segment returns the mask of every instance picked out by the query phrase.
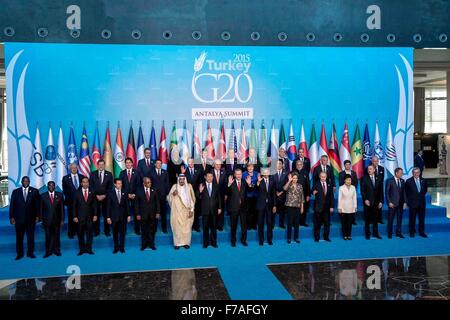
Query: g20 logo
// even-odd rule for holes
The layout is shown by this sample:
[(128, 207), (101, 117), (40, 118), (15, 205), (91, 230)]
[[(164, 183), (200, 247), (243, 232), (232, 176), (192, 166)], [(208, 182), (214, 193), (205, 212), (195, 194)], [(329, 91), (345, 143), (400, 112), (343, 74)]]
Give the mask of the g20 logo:
[[(207, 61), (210, 70), (244, 70), (236, 75), (227, 72), (213, 73), (211, 72), (199, 73), (203, 67), (206, 57), (206, 52), (203, 52), (200, 57), (195, 59), (194, 68), (194, 73), (192, 78), (191, 87), (194, 98), (203, 103), (230, 103), (235, 102), (246, 103), (252, 98), (253, 90), (253, 83), (251, 78), (247, 72), (250, 66), (250, 62), (240, 62), (241, 57), (245, 57), (245, 55), (235, 55), (234, 60), (230, 60), (226, 62), (216, 62), (212, 60)], [(206, 90), (210, 93), (202, 92), (200, 95), (197, 89), (198, 82), (213, 84), (210, 89)], [(245, 84), (247, 88), (247, 92), (244, 92)], [(220, 82), (220, 87), (218, 86)]]

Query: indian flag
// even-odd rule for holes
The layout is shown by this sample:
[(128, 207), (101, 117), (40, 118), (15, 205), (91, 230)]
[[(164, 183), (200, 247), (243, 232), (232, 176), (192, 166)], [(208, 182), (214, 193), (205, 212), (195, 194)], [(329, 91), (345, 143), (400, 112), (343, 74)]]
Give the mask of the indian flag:
[(117, 178), (119, 177), (121, 171), (125, 169), (124, 153), (122, 137), (120, 126), (119, 124), (118, 126), (116, 136), (116, 144), (114, 150), (114, 177)]

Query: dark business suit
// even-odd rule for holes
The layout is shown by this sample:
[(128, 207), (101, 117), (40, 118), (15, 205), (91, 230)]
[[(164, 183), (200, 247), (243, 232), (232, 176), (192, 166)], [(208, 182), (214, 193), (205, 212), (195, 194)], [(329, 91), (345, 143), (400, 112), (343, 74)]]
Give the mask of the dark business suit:
[[(128, 174), (128, 170), (126, 169), (120, 172), (119, 177), (122, 181), (122, 186), (123, 191), (127, 194), (127, 200), (129, 212), (129, 216), (133, 216), (134, 232), (139, 235), (140, 233), (140, 222), (136, 220), (134, 213), (134, 199), (128, 199), (128, 194), (136, 194), (136, 191), (139, 186), (142, 185), (142, 179), (140, 174), (138, 170), (130, 169), (131, 170), (129, 179)], [(145, 162), (143, 164), (145, 167)]]
[(299, 171), (296, 169), (292, 171), (295, 172), (299, 175), (298, 183), (302, 185), (304, 198), (305, 198), (304, 206), (304, 210), (303, 214), (300, 215), (300, 219), (299, 222), (301, 226), (306, 226), (307, 214), (309, 210), (310, 203), (311, 202), (306, 200), (306, 197), (309, 197), (311, 193), (310, 180), (309, 175), (309, 171), (305, 168), (303, 168), (303, 169)]
[[(192, 185), (194, 191), (198, 190), (199, 185), (202, 178), (201, 174), (201, 170), (195, 167), (195, 164), (193, 168), (191, 168), (187, 167), (185, 173), (186, 179), (188, 183)], [(197, 195), (196, 196), (196, 200), (194, 214), (194, 219), (192, 227), (193, 230), (199, 231), (200, 227), (199, 225), (200, 207)]]
[(421, 172), (420, 175), (421, 177), (422, 175), (422, 173), (425, 167), (425, 163), (423, 157), (418, 154), (416, 154), (414, 158), (414, 166), (419, 168)]
[(233, 175), (236, 168), (241, 168), (242, 170), (242, 166), (241, 165), (237, 163), (237, 159), (234, 159), (234, 162), (228, 159), (225, 161), (227, 161), (225, 165), (225, 170), (227, 178), (231, 175)]
[(99, 172), (98, 170), (91, 172), (90, 179), (90, 186), (95, 196), (100, 195), (106, 195), (106, 198), (102, 201), (97, 201), (97, 208), (98, 218), (94, 225), (94, 235), (98, 235), (100, 232), (100, 216), (102, 216), (104, 221), (104, 231), (105, 235), (110, 236), (110, 228), (106, 221), (106, 214), (107, 216), (106, 210), (107, 196), (109, 192), (113, 187), (113, 176), (111, 172), (104, 170), (103, 182), (100, 181)]
[(331, 217), (330, 209), (334, 207), (334, 201), (333, 186), (330, 182), (326, 181), (326, 195), (324, 192), (321, 181), (319, 179), (314, 185), (312, 189), (313, 192), (316, 191), (314, 205), (314, 237), (317, 242), (320, 238), (320, 230), (322, 225), (324, 226), (323, 239), (329, 239), (330, 227), (330, 215)]
[(45, 232), (45, 242), (46, 254), (52, 254), (50, 253), (59, 254), (60, 252), (60, 232), (61, 224), (64, 220), (64, 201), (63, 194), (59, 192), (54, 191), (53, 196), (53, 203), (51, 200), (50, 193), (46, 192), (40, 196), (40, 219), (42, 222)]
[(201, 192), (197, 188), (196, 195), (199, 200), (199, 206), (201, 211), (203, 228), (203, 245), (207, 246), (211, 243), (213, 246), (217, 245), (217, 228), (216, 224), (218, 216), (223, 216), (223, 212), (219, 215), (217, 210), (222, 209), (223, 204), (220, 193), (218, 185), (212, 182), (211, 185), (211, 196), (208, 191), (207, 183), (205, 181), (203, 191)]
[(128, 195), (123, 189), (119, 191), (120, 193), (120, 201), (119, 203), (118, 190), (115, 188), (109, 192), (107, 199), (107, 218), (111, 219), (112, 225), (111, 223), (113, 235), (114, 250), (123, 250), (124, 248), (126, 231), (127, 229), (127, 222), (128, 216), (130, 216), (128, 200)]
[(240, 184), (240, 190), (238, 187), (236, 179), (227, 189), (228, 198), (227, 201), (227, 206), (230, 213), (231, 219), (231, 242), (233, 246), (236, 242), (236, 237), (238, 217), (240, 219), (241, 233), (241, 240), (242, 242), (246, 241), (247, 235), (247, 225), (246, 208), (245, 197), (246, 191), (249, 187), (245, 181), (241, 179)]
[(87, 202), (84, 197), (84, 191), (82, 187), (75, 194), (73, 204), (73, 210), (74, 218), (78, 218), (78, 234), (79, 248), (80, 252), (92, 251), (92, 247), (94, 228), (94, 224), (93, 219), (96, 215), (98, 221), (98, 209), (97, 200), (94, 192), (89, 188)]
[[(167, 208), (167, 202), (166, 198), (170, 190), (169, 177), (168, 173), (165, 169), (160, 169), (161, 172), (159, 176), (155, 167), (151, 172), (151, 176), (152, 186), (154, 188), (158, 191), (159, 201), (159, 211), (161, 222), (161, 228), (163, 233), (167, 233), (167, 220), (166, 216)], [(156, 223), (155, 226), (156, 228)]]
[(405, 185), (406, 201), (409, 208), (409, 232), (411, 236), (414, 236), (416, 231), (415, 224), (416, 218), (418, 215), (419, 225), (419, 234), (424, 236), (425, 232), (425, 217), (426, 201), (425, 197), (427, 192), (427, 183), (421, 178), (419, 178), (420, 190), (419, 192), (415, 181), (413, 176), (406, 181)]
[(73, 221), (73, 199), (76, 192), (78, 190), (81, 188), (81, 181), (84, 176), (80, 174), (77, 174), (78, 178), (78, 187), (75, 186), (75, 182), (72, 178), (71, 174), (67, 174), (69, 175), (64, 176), (62, 181), (64, 198), (64, 203), (67, 208), (68, 218), (68, 237), (73, 238), (77, 233), (77, 225)]
[[(379, 234), (378, 230), (379, 214), (380, 209), (378, 207), (379, 203), (383, 203), (383, 181), (381, 178), (374, 176), (375, 182), (375, 186), (373, 183), (369, 175), (364, 175), (361, 181), (360, 187), (361, 195), (363, 202), (364, 209), (365, 231), (365, 235), (367, 239), (370, 238), (370, 224), (372, 224), (372, 228), (373, 236), (377, 237)], [(370, 203), (369, 207), (365, 203), (367, 199)]]
[(308, 172), (310, 172), (311, 167), (311, 163), (309, 158), (305, 157), (302, 158), (302, 159), (297, 156), (294, 161), (293, 163), (294, 167), (297, 160), (303, 160), (303, 168)]
[(138, 161), (137, 170), (140, 176), (141, 180), (145, 177), (150, 177), (151, 171), (153, 169), (154, 165), (150, 159), (148, 159), (148, 165), (147, 162), (147, 158), (146, 160), (145, 158)]
[[(392, 177), (386, 181), (385, 193), (386, 201), (388, 205), (388, 226), (387, 224), (388, 237), (391, 238), (393, 231), (393, 222), (396, 217), (396, 235), (401, 235), (402, 233), (401, 229), (402, 227), (403, 207), (405, 202), (405, 181), (402, 179), (398, 179), (398, 182), (396, 182), (396, 178)], [(389, 203), (393, 203), (394, 208), (389, 207)]]
[(37, 189), (30, 186), (29, 185), (26, 199), (24, 199), (23, 188), (19, 187), (12, 192), (9, 208), (9, 218), (15, 220), (16, 242), (16, 251), (18, 256), (23, 256), (24, 252), (23, 243), (25, 233), (27, 237), (27, 255), (33, 255), (35, 245), (34, 238), (36, 219), (39, 215), (39, 205), (40, 197)]
[(276, 185), (274, 181), (273, 177), (268, 177), (266, 182), (265, 178), (262, 179), (259, 185), (255, 187), (258, 191), (257, 204), (256, 208), (258, 213), (258, 232), (259, 242), (262, 243), (264, 242), (264, 223), (266, 223), (267, 241), (271, 244), (273, 237), (273, 227), (272, 227), (274, 218), (273, 213), (273, 209), (276, 205), (277, 200), (276, 193)]
[[(379, 165), (376, 167), (374, 167), (375, 171), (375, 175), (377, 178), (381, 180), (383, 186), (384, 186), (385, 170), (383, 166)], [(381, 209), (377, 209), (378, 211), (378, 222), (382, 224), (383, 222), (382, 211), (382, 207)], [(366, 170), (366, 174), (367, 176), (367, 172)]]
[[(333, 188), (336, 186), (335, 181), (335, 177), (332, 169), (330, 165), (327, 165), (326, 168), (327, 178), (327, 182), (330, 183)], [(313, 185), (315, 185), (317, 181), (320, 181), (320, 174), (323, 170), (322, 171), (322, 166), (320, 163), (318, 166), (314, 168), (313, 175)]]
[(197, 168), (201, 173), (201, 181), (199, 182), (205, 182), (204, 177), (206, 173), (212, 171), (213, 167), (212, 166), (209, 162), (209, 160), (206, 160), (206, 162), (202, 162), (205, 160), (201, 159), (200, 158), (200, 163), (196, 164), (195, 163), (195, 168)]
[(178, 176), (181, 172), (181, 166), (185, 166), (184, 165), (183, 163), (177, 164), (173, 163), (172, 160), (169, 160), (167, 166), (167, 171), (169, 180), (169, 184), (172, 185), (177, 183), (177, 178)]
[[(357, 189), (358, 185), (358, 179), (355, 171), (351, 170), (351, 184), (356, 187), (354, 188)], [(339, 173), (339, 186), (340, 186), (344, 185), (345, 181), (345, 177), (347, 174), (345, 170), (344, 170)]]
[[(284, 228), (285, 224), (285, 220), (286, 210), (285, 206), (286, 198), (286, 194), (284, 190), (284, 186), (287, 182), (288, 178), (288, 171), (282, 170), (280, 174), (279, 175), (278, 171), (273, 175), (273, 179), (276, 187), (276, 192), (282, 192), (280, 196), (277, 195), (277, 199), (276, 204), (277, 212), (279, 216), (279, 226)], [(274, 227), (274, 222), (272, 226)]]
[(149, 199), (147, 199), (144, 187), (142, 186), (137, 189), (135, 204), (135, 214), (141, 216), (141, 248), (151, 247), (155, 247), (156, 220), (156, 215), (161, 213), (160, 208), (161, 201), (158, 189), (150, 186)]
[[(221, 201), (222, 204), (225, 203), (225, 195), (227, 191), (227, 180), (228, 178), (226, 174), (225, 170), (220, 170), (219, 178), (217, 181), (216, 173), (215, 169), (212, 169), (213, 177), (213, 183), (217, 185), (218, 186), (219, 194)], [(222, 231), (224, 226), (224, 214), (222, 214), (218, 216), (216, 226), (219, 231)]]

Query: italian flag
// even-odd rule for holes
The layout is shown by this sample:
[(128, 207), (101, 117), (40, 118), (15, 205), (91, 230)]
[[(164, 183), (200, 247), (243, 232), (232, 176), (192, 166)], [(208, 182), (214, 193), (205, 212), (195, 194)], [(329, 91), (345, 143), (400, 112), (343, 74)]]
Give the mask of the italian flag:
[(318, 152), (318, 144), (316, 136), (315, 127), (314, 123), (313, 123), (311, 131), (310, 140), (310, 146), (308, 152), (310, 158), (311, 166), (311, 172), (313, 172), (314, 168), (318, 165), (319, 161)]

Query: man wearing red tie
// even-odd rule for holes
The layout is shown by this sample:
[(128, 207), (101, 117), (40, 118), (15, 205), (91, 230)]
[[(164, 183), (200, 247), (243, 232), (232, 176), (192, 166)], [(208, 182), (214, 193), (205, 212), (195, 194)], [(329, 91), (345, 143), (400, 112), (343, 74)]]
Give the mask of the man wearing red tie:
[(334, 204), (333, 185), (328, 181), (326, 172), (319, 172), (319, 179), (314, 185), (312, 192), (315, 197), (314, 208), (314, 237), (316, 242), (318, 242), (320, 238), (320, 230), (322, 225), (324, 225), (323, 237), (325, 241), (330, 242), (329, 236), (330, 230), (330, 217), (334, 210)]
[(48, 192), (41, 195), (40, 216), (45, 232), (45, 244), (46, 252), (43, 258), (46, 258), (53, 254), (59, 256), (61, 255), (60, 246), (60, 229), (64, 222), (64, 213), (63, 194), (59, 192), (55, 191), (55, 184), (53, 181), (49, 181), (47, 185)]
[[(133, 169), (133, 160), (128, 157), (125, 160), (125, 164), (126, 168), (120, 172), (119, 179), (121, 179), (123, 184), (123, 190), (127, 195), (127, 201), (130, 215), (134, 217), (134, 230), (135, 234), (140, 235), (141, 232), (140, 227), (140, 222), (136, 220), (134, 213), (134, 201), (136, 194), (136, 190), (141, 183), (141, 178), (137, 171)], [(140, 161), (145, 160), (141, 159)]]
[(153, 164), (151, 160), (151, 152), (150, 148), (145, 148), (144, 151), (144, 158), (138, 161), (138, 164), (137, 169), (141, 179), (141, 181), (143, 177), (150, 177), (151, 171)]

